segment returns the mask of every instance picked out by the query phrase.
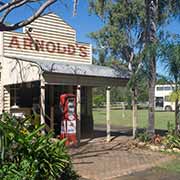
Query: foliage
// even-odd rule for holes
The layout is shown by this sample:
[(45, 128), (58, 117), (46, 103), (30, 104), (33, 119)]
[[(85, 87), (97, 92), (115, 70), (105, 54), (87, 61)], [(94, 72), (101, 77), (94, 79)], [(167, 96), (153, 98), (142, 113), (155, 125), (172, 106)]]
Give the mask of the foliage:
[(138, 102), (144, 102), (148, 101), (148, 77), (146, 71), (145, 72), (142, 68), (140, 72), (139, 70), (139, 72), (136, 76), (135, 78), (136, 78), (135, 80), (137, 91), (138, 92), (137, 95)]
[[(133, 1), (132, 3), (128, 1), (128, 2), (124, 0), (122, 1), (118, 1), (115, 3), (108, 3), (108, 4), (105, 8), (105, 12), (108, 16), (105, 16), (105, 25), (100, 31), (92, 33), (91, 34), (90, 36), (96, 41), (97, 45), (101, 52), (102, 47), (106, 53), (106, 55), (110, 56), (114, 60), (120, 60), (122, 64), (127, 62), (130, 58), (131, 52), (133, 52), (134, 48), (138, 48), (138, 41), (139, 41), (138, 37), (140, 37), (138, 33), (138, 31), (141, 27), (140, 19), (144, 19), (144, 12), (141, 10), (144, 9), (144, 3), (143, 3), (138, 0)], [(100, 9), (96, 7), (99, 5), (95, 2), (93, 4), (91, 0), (90, 6), (92, 10), (94, 8), (95, 13), (98, 14), (100, 13), (96, 12)]]
[(167, 147), (165, 148), (172, 148), (170, 149), (175, 148), (179, 148), (180, 150), (180, 134), (175, 133), (174, 126), (172, 123), (168, 123), (168, 132), (166, 136), (165, 135), (164, 139), (162, 143)]
[(176, 134), (169, 134), (171, 133), (167, 134), (167, 136), (165, 138), (164, 143), (167, 148), (176, 148), (180, 149), (180, 135)]
[(171, 83), (166, 76), (158, 74), (157, 73), (157, 77), (156, 84), (164, 85), (165, 84), (171, 84)]
[(169, 101), (175, 102), (177, 99), (179, 102), (180, 98), (180, 90), (176, 90), (178, 91), (173, 91), (170, 95), (169, 99), (171, 100)]
[[(128, 91), (132, 98), (133, 102), (128, 104), (130, 108), (132, 103), (133, 111), (137, 105), (137, 96), (141, 93), (143, 93), (144, 97), (138, 99), (141, 100), (147, 100), (147, 89), (142, 86), (147, 85), (147, 80), (142, 83), (142, 77), (146, 77), (144, 73), (143, 74), (141, 70), (142, 64), (144, 53), (143, 55), (144, 47), (144, 34), (145, 17), (146, 19), (145, 12), (145, 5), (144, 1), (137, 0), (131, 1), (121, 0), (123, 1), (112, 1), (105, 6), (105, 26), (97, 32), (91, 33), (91, 37), (96, 41), (97, 46), (99, 49), (103, 48), (106, 53), (106, 56), (109, 56), (110, 59), (114, 59), (114, 61), (120, 61), (120, 63), (113, 64), (113, 68), (121, 70), (122, 66), (128, 67), (130, 71), (130, 80), (128, 84)], [(94, 2), (94, 12), (99, 15), (98, 10), (98, 4)], [(129, 96), (127, 100), (130, 100)], [(138, 119), (135, 117), (132, 119)]]
[(144, 142), (148, 142), (152, 139), (149, 137), (149, 135), (146, 131), (142, 133), (138, 133), (137, 137), (140, 141)]
[(180, 46), (179, 42), (166, 42), (168, 41), (164, 42), (163, 43), (161, 46), (161, 58), (164, 60), (162, 61), (165, 66), (165, 67), (169, 74), (169, 76), (172, 82), (179, 83), (180, 83), (180, 52)]
[[(99, 31), (91, 33), (90, 37), (91, 36), (95, 41), (100, 54), (101, 54), (103, 50), (103, 56), (109, 56), (111, 59), (119, 61), (123, 64), (129, 62), (131, 54), (132, 52), (135, 56), (141, 56), (137, 58), (133, 58), (133, 64), (139, 64), (139, 59), (143, 58), (144, 55), (147, 56), (148, 52), (152, 52), (157, 49), (157, 46), (148, 46), (147, 50), (143, 45), (145, 42), (145, 30), (147, 18), (146, 8), (147, 8), (144, 0), (137, 0), (129, 1), (125, 0), (119, 1), (104, 1), (103, 11), (104, 15), (102, 17), (102, 4), (100, 4), (98, 0), (89, 0), (90, 11), (96, 14), (102, 18), (105, 24)], [(160, 0), (158, 1), (157, 25), (158, 30), (157, 33), (159, 39), (163, 35), (161, 25), (169, 23), (172, 18), (179, 16), (180, 8), (179, 4), (179, 0), (172, 1), (164, 0)], [(162, 35), (160, 36), (158, 34), (158, 33)], [(143, 54), (140, 53), (143, 52)]]
[[(154, 133), (154, 88), (156, 80), (156, 59), (158, 43), (158, 37), (157, 35), (162, 26), (163, 25), (169, 22), (169, 20), (180, 15), (180, 4), (179, 0), (172, 1), (164, 0), (151, 0), (153, 1), (145, 0), (135, 0), (131, 1), (124, 0), (120, 1), (105, 1), (104, 12), (103, 10), (105, 26), (97, 32), (92, 33), (91, 36), (96, 42), (98, 49), (105, 49), (106, 55), (117, 60), (121, 61), (121, 64), (128, 66), (131, 73), (131, 83), (132, 92), (136, 92), (136, 88), (138, 83), (141, 78), (138, 72), (142, 65), (146, 71), (148, 76), (149, 98), (149, 106), (152, 108), (149, 108), (149, 126), (148, 131)], [(99, 4), (96, 0), (89, 0), (91, 9), (94, 13), (102, 17), (102, 11)], [(133, 101), (133, 108), (136, 105), (135, 100)], [(137, 93), (134, 93), (134, 99), (136, 99), (135, 97)]]
[(179, 121), (179, 107), (178, 107), (180, 96), (180, 88), (179, 90), (180, 84), (180, 45), (178, 41), (177, 42), (173, 42), (165, 41), (161, 48), (161, 55), (164, 59), (165, 66), (168, 71), (171, 80), (175, 85), (175, 87), (173, 92), (170, 97), (170, 100), (175, 102), (175, 116), (176, 126), (176, 130), (177, 132)]
[(174, 124), (173, 124), (168, 121), (167, 128), (169, 129), (167, 129), (169, 134), (174, 134)]
[(126, 87), (122, 88), (124, 87), (112, 87), (111, 92), (111, 102), (127, 102), (127, 98), (130, 92), (129, 91)]
[[(111, 90), (111, 102), (127, 102), (127, 98), (130, 92), (129, 91), (127, 88), (117, 87), (112, 87)], [(100, 105), (105, 102), (106, 94), (106, 90), (103, 86), (103, 88), (99, 87), (95, 88), (93, 88), (93, 102), (98, 108), (98, 105)]]
[(97, 107), (101, 107), (105, 101), (105, 96), (101, 95), (97, 95), (93, 96), (93, 104)]
[(64, 169), (64, 171), (61, 175), (60, 179), (57, 180), (79, 180), (79, 176), (77, 174), (73, 169), (72, 164), (68, 164), (70, 165), (68, 166)]
[[(53, 133), (49, 133), (46, 135), (42, 135), (41, 132), (45, 125), (42, 125), (37, 128), (32, 128), (31, 123), (31, 118), (22, 119), (17, 119), (6, 114), (3, 114), (1, 121), (0, 119), (1, 143), (1, 160), (0, 179), (8, 180), (11, 179), (20, 180), (25, 179), (38, 180), (42, 180), (46, 179), (51, 180), (61, 178), (62, 174), (65, 178), (66, 174), (66, 169), (69, 175), (72, 170), (71, 165), (71, 161), (66, 148), (63, 141), (52, 142)], [(76, 179), (76, 174), (73, 179)]]

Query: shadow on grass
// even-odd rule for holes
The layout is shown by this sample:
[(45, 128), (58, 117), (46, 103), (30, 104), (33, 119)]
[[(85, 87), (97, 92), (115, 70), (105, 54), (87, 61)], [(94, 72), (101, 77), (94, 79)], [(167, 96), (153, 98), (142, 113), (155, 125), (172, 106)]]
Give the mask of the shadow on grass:
[[(132, 136), (133, 131), (131, 127), (114, 126), (111, 126), (111, 136), (117, 137), (122, 136)], [(106, 137), (106, 125), (102, 125), (98, 124), (99, 125), (95, 125), (94, 130), (94, 138), (102, 137)], [(166, 130), (160, 129), (156, 129), (155, 132), (155, 134), (159, 134), (160, 136), (164, 136), (166, 135), (168, 131)], [(142, 133), (146, 131), (146, 129), (144, 128), (138, 128), (137, 132), (140, 133)]]

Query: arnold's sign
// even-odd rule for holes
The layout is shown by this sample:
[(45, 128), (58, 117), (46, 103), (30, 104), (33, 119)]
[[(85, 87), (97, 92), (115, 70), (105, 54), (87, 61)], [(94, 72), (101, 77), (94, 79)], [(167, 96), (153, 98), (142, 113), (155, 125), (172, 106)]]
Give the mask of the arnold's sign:
[(61, 43), (57, 42), (41, 40), (36, 39), (28, 38), (27, 37), (22, 40), (19, 39), (18, 36), (12, 36), (8, 46), (10, 48), (14, 48), (28, 50), (40, 52), (56, 53), (59, 54), (75, 55), (75, 54), (81, 57), (87, 57), (88, 55), (87, 47), (77, 43), (75, 44), (67, 44), (65, 45)]
[(56, 15), (52, 13), (41, 16), (33, 22), (25, 27), (23, 32), (3, 32), (3, 48), (4, 46), (3, 52), (5, 56), (10, 56), (18, 58), (36, 59), (40, 59), (52, 61), (62, 61), (75, 62), (92, 64), (92, 47), (90, 44), (77, 42), (76, 39), (76, 31), (62, 19)]

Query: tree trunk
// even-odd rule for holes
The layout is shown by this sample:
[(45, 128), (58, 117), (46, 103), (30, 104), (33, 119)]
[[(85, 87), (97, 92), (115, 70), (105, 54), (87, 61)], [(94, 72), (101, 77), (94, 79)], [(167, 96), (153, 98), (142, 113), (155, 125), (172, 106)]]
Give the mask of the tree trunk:
[(145, 0), (146, 10), (146, 19), (147, 17), (146, 26), (146, 38), (145, 36), (146, 42), (146, 46), (148, 49), (148, 54), (146, 55), (147, 57), (149, 71), (148, 74), (149, 80), (148, 78), (149, 90), (149, 103), (148, 122), (148, 127), (147, 131), (150, 136), (154, 136), (153, 135), (155, 131), (154, 127), (154, 123), (155, 115), (154, 116), (155, 109), (154, 111), (155, 105), (155, 93), (156, 75), (156, 54), (153, 47), (155, 45), (156, 41), (156, 26), (157, 14), (158, 4), (158, 0)]
[(177, 97), (175, 101), (175, 133), (177, 134), (178, 133), (179, 121), (178, 112), (179, 114), (179, 104), (178, 106), (179, 102), (178, 97), (179, 99), (178, 94), (178, 84), (176, 80), (175, 85), (176, 83), (175, 89)]
[(136, 86), (133, 90), (132, 88), (132, 115), (133, 129), (133, 138), (136, 138), (137, 128), (137, 117), (138, 119), (137, 114), (137, 90)]
[(175, 104), (175, 132), (177, 135), (179, 123), (178, 122), (178, 116), (179, 110), (178, 103), (178, 99), (176, 99)]
[(155, 127), (154, 129), (155, 123), (155, 92), (156, 76), (156, 58), (154, 57), (153, 56), (150, 60), (149, 73), (151, 78), (149, 78), (149, 83), (148, 81), (149, 88), (148, 86), (149, 90), (149, 101), (148, 118), (148, 127), (147, 131), (150, 136), (153, 136), (155, 132)]

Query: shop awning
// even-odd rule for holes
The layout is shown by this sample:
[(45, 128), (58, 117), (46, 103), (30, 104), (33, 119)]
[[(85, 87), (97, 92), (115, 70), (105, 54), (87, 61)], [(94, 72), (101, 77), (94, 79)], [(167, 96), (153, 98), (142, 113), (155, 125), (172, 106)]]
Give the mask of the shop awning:
[[(29, 69), (34, 66), (33, 65), (33, 64), (39, 67), (44, 75), (46, 83), (51, 84), (77, 85), (77, 84), (89, 86), (102, 86), (107, 85), (118, 86), (125, 85), (129, 79), (129, 73), (127, 69), (123, 68), (116, 68), (116, 69), (111, 67), (103, 66), (88, 64), (84, 64), (68, 62), (56, 61), (51, 61), (40, 59), (33, 60), (35, 59), (20, 58), (10, 57), (5, 57), (12, 60), (13, 59), (19, 63), (17, 64), (21, 64), (21, 68), (24, 69), (28, 69), (24, 67), (26, 66), (27, 68), (27, 63), (29, 63), (32, 65), (28, 65)], [(20, 72), (20, 69), (17, 71)]]
[(103, 77), (110, 78), (114, 78), (129, 79), (129, 71), (128, 73), (127, 69), (115, 69), (111, 67), (103, 66), (88, 64), (71, 63), (54, 61), (50, 61), (36, 60), (35, 63), (36, 63), (41, 67), (43, 71), (51, 73), (57, 73), (73, 75), (90, 76)]

